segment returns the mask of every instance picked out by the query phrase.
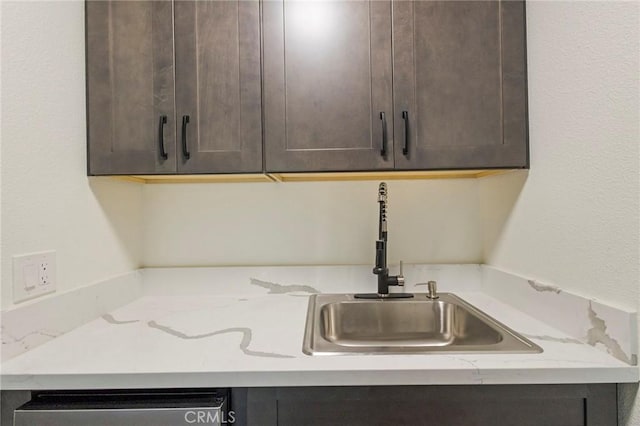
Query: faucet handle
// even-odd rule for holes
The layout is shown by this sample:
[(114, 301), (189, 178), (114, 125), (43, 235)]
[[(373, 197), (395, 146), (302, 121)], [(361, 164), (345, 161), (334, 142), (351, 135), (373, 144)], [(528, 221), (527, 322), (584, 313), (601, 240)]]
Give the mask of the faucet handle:
[(400, 261), (399, 268), (399, 273), (396, 278), (397, 280), (397, 285), (400, 286), (404, 286), (405, 282), (405, 279), (403, 273), (403, 261)]

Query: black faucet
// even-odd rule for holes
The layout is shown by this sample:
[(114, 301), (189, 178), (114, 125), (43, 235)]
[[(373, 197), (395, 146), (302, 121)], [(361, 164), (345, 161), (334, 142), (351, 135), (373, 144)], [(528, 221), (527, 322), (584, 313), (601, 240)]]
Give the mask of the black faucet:
[(412, 294), (404, 293), (389, 293), (389, 286), (404, 286), (404, 277), (402, 274), (402, 262), (400, 262), (400, 274), (396, 276), (390, 276), (387, 264), (387, 185), (383, 181), (379, 186), (378, 194), (379, 212), (379, 220), (378, 239), (376, 243), (375, 267), (373, 268), (373, 272), (378, 278), (378, 289), (377, 293), (371, 294), (356, 294), (355, 298), (409, 298), (414, 296)]

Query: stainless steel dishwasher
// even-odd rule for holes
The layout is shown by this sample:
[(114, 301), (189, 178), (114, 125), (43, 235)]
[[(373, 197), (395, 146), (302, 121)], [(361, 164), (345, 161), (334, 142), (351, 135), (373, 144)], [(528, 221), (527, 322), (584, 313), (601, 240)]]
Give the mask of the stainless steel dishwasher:
[(165, 426), (206, 425), (222, 425), (234, 423), (233, 412), (228, 411), (228, 394), (226, 390), (212, 389), (198, 390), (162, 390), (82, 391), (34, 392), (31, 400), (14, 410), (14, 426)]

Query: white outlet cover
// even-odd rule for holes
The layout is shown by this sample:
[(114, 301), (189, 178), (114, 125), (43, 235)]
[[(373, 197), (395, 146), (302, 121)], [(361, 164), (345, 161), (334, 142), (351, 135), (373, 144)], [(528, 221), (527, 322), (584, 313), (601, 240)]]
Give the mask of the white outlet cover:
[(16, 303), (31, 299), (42, 295), (54, 292), (56, 289), (56, 251), (43, 252), (13, 256), (13, 302)]

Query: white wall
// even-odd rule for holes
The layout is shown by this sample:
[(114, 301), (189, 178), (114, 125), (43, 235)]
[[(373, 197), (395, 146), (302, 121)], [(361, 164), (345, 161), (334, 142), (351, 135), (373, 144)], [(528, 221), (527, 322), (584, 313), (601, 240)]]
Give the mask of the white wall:
[[(621, 307), (638, 310), (640, 294), (640, 89), (639, 2), (530, 2), (527, 7), (531, 160), (531, 171), (483, 179), (480, 188), (485, 263), (528, 276)], [(636, 398), (635, 409), (625, 405), (621, 411), (621, 424), (640, 425), (640, 400)], [(624, 386), (621, 399), (631, 405), (637, 386)]]
[[(144, 189), (144, 205), (145, 209), (143, 263), (147, 266), (275, 264), (373, 264), (378, 215), (377, 192), (378, 182), (267, 183), (235, 184), (147, 185)], [(473, 180), (442, 180), (438, 181), (389, 181), (389, 262), (476, 263), (481, 262), (481, 238), (479, 222), (477, 181)]]
[(58, 286), (60, 292), (137, 268), (140, 262), (141, 212), (141, 185), (95, 179), (90, 181), (86, 176), (85, 89), (84, 66), (84, 2), (42, 2), (35, 3), (2, 1), (2, 38), (1, 68), (2, 162), (2, 235), (1, 305), (3, 310), (12, 304), (11, 255), (47, 250), (57, 250)]

